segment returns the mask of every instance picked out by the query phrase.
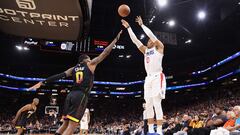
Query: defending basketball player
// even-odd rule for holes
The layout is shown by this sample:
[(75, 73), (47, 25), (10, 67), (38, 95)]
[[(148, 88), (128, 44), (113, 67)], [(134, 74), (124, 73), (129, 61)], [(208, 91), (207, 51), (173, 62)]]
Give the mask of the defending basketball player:
[(30, 88), (30, 90), (39, 88), (41, 86), (54, 81), (64, 78), (72, 76), (73, 82), (74, 80), (74, 85), (70, 92), (67, 96), (65, 100), (64, 109), (64, 113), (63, 113), (65, 117), (64, 121), (60, 128), (56, 131), (55, 135), (72, 135), (76, 127), (78, 126), (81, 119), (84, 113), (88, 101), (88, 97), (90, 93), (91, 89), (93, 85), (94, 76), (94, 72), (98, 64), (104, 60), (110, 53), (112, 49), (115, 44), (119, 39), (122, 32), (121, 30), (116, 37), (107, 48), (105, 48), (103, 52), (97, 57), (91, 60), (89, 56), (84, 54), (80, 56), (77, 65), (61, 73), (50, 77), (45, 80), (45, 81), (37, 83), (37, 84)]
[(26, 130), (26, 125), (28, 121), (35, 112), (36, 112), (37, 106), (39, 104), (39, 100), (38, 98), (34, 98), (32, 103), (30, 104), (28, 104), (24, 106), (20, 109), (18, 111), (15, 117), (12, 122), (15, 126), (17, 130), (17, 135), (23, 135), (25, 130)]
[(90, 122), (90, 112), (88, 108), (86, 108), (86, 109), (80, 123), (80, 135), (84, 135), (82, 134), (88, 135), (88, 130), (89, 126), (88, 125)]
[(150, 39), (148, 41), (147, 46), (144, 46), (142, 42), (138, 40), (136, 36), (133, 32), (130, 26), (127, 21), (123, 20), (122, 21), (122, 25), (127, 29), (131, 39), (140, 51), (144, 54), (144, 58), (145, 68), (147, 75), (145, 79), (144, 90), (144, 98), (146, 102), (146, 109), (148, 121), (148, 129), (149, 133), (154, 133), (154, 111), (155, 111), (157, 123), (157, 133), (161, 135), (162, 135), (162, 131), (163, 113), (161, 103), (162, 99), (165, 99), (166, 83), (165, 77), (163, 73), (162, 72), (162, 62), (164, 51), (164, 46), (162, 42), (156, 38), (156, 37), (149, 28), (148, 28), (144, 25), (142, 20), (140, 16), (137, 16), (136, 21)]

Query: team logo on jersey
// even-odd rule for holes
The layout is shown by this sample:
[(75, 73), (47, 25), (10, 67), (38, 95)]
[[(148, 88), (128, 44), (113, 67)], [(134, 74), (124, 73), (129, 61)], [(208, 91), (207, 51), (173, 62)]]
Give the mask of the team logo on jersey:
[(33, 0), (16, 0), (16, 2), (19, 8), (23, 9), (34, 10), (36, 9), (36, 6)]
[(154, 54), (154, 50), (152, 50), (146, 53), (147, 56), (152, 55)]

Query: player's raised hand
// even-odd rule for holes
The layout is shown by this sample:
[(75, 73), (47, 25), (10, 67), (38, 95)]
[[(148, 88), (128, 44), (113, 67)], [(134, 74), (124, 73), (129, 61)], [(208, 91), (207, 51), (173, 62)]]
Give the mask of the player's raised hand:
[(41, 82), (40, 82), (36, 84), (28, 89), (27, 88), (28, 91), (35, 90), (39, 88), (40, 88), (43, 83)]
[(121, 30), (116, 37), (116, 40), (120, 40), (119, 39), (122, 33), (122, 30)]
[(137, 16), (135, 20), (140, 26), (143, 25), (143, 21), (141, 17), (142, 16)]
[(126, 28), (130, 27), (129, 23), (123, 19), (121, 21), (123, 26)]

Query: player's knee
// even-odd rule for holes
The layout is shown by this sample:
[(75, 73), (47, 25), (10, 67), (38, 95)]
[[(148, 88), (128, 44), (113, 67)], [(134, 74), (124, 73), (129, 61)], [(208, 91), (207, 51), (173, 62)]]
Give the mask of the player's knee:
[(155, 108), (156, 118), (158, 120), (162, 120), (163, 118), (163, 113), (162, 108)]
[(151, 109), (146, 109), (147, 118), (153, 118), (154, 116), (154, 112), (153, 108), (149, 108)]
[(146, 109), (153, 109), (153, 104), (149, 102), (146, 102)]
[(76, 122), (74, 122), (73, 121), (69, 123), (68, 127), (70, 128), (74, 128), (78, 126), (80, 124)]

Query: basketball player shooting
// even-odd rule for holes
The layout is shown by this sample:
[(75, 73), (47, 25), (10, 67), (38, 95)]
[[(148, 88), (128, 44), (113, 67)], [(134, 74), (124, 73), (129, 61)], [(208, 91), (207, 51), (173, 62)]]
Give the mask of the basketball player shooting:
[(116, 37), (107, 48), (105, 48), (103, 52), (97, 57), (91, 60), (89, 56), (84, 54), (80, 56), (77, 65), (59, 74), (51, 76), (44, 81), (38, 83), (29, 89), (30, 90), (37, 89), (41, 86), (54, 81), (68, 77), (72, 76), (74, 83), (73, 87), (70, 92), (65, 99), (64, 110), (63, 114), (65, 118), (63, 123), (60, 128), (56, 131), (55, 135), (72, 135), (75, 130), (76, 127), (78, 126), (81, 119), (84, 114), (88, 100), (88, 97), (90, 93), (91, 89), (93, 85), (94, 76), (94, 72), (98, 64), (104, 60), (110, 53), (112, 49), (115, 44), (119, 39), (122, 32), (121, 30)]
[(15, 126), (17, 130), (17, 135), (23, 135), (25, 130), (26, 130), (26, 125), (28, 121), (35, 112), (36, 112), (37, 106), (39, 104), (39, 100), (38, 98), (34, 98), (32, 103), (30, 104), (28, 104), (24, 106), (20, 109), (18, 111), (15, 117), (12, 121), (13, 125), (15, 125)]
[(156, 38), (156, 37), (149, 28), (148, 28), (144, 25), (141, 17), (137, 15), (136, 20), (136, 21), (146, 34), (149, 38), (147, 45), (148, 46), (144, 46), (142, 42), (138, 40), (136, 36), (132, 30), (128, 22), (124, 20), (121, 20), (122, 24), (127, 30), (129, 34), (131, 39), (140, 51), (144, 54), (144, 58), (145, 68), (147, 75), (145, 79), (144, 90), (144, 98), (146, 102), (146, 108), (148, 123), (148, 130), (150, 134), (155, 132), (154, 129), (154, 111), (155, 111), (157, 123), (157, 133), (161, 135), (164, 133), (162, 133), (163, 113), (161, 103), (162, 99), (165, 99), (166, 83), (165, 76), (162, 72), (162, 62), (164, 51), (164, 46), (162, 42)]

